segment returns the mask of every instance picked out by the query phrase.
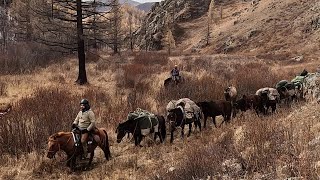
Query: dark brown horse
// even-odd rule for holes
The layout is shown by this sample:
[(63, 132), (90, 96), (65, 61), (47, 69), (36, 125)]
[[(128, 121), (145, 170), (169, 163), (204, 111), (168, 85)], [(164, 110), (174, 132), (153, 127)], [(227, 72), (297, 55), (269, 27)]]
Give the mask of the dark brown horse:
[[(56, 152), (63, 150), (67, 155), (67, 166), (71, 168), (72, 171), (74, 171), (76, 167), (76, 159), (82, 155), (83, 151), (83, 150), (82, 146), (77, 144), (75, 138), (76, 137), (74, 132), (59, 132), (52, 135), (48, 138), (48, 150), (47, 157), (51, 159), (55, 156)], [(94, 151), (97, 146), (99, 146), (104, 152), (105, 157), (108, 161), (111, 157), (111, 155), (109, 147), (108, 136), (106, 130), (107, 129), (101, 128), (95, 130), (94, 135), (92, 142), (88, 141), (88, 153), (90, 153), (90, 156), (89, 161), (86, 167), (86, 168), (90, 167), (91, 164), (94, 156)]]
[(177, 127), (181, 127), (181, 136), (183, 139), (184, 135), (184, 128), (185, 124), (189, 124), (189, 131), (187, 136), (189, 137), (191, 134), (192, 123), (196, 124), (195, 125), (195, 127), (199, 127), (200, 132), (201, 130), (201, 121), (200, 123), (201, 117), (201, 113), (199, 112), (185, 112), (193, 115), (188, 117), (186, 116), (185, 116), (183, 111), (178, 107), (179, 108), (175, 108), (168, 111), (167, 120), (169, 121), (171, 134), (170, 141), (170, 143), (173, 143), (174, 137), (174, 132), (176, 128)]
[(179, 84), (184, 82), (184, 80), (180, 75), (179, 78), (177, 80), (173, 80), (172, 77), (170, 77), (164, 80), (164, 87), (167, 88), (171, 86), (171, 87)]
[[(142, 131), (143, 128), (141, 127), (144, 122), (144, 119), (137, 119), (131, 118), (124, 122), (119, 124), (116, 130), (117, 136), (117, 142), (120, 143), (125, 135), (128, 134), (132, 134), (135, 141), (135, 145), (138, 146), (138, 145), (141, 146), (140, 143), (145, 135), (143, 135)], [(153, 132), (151, 131), (147, 134), (154, 133), (154, 141), (156, 141), (157, 135), (159, 138), (161, 143), (163, 142), (166, 136), (166, 126), (164, 117), (160, 115), (155, 115), (158, 123), (158, 128), (157, 130), (153, 129)], [(151, 125), (152, 126), (151, 130), (153, 128), (157, 128), (155, 126)]]
[(221, 126), (223, 122), (228, 123), (230, 122), (231, 118), (232, 110), (233, 110), (231, 102), (223, 100), (217, 100), (213, 101), (209, 101), (199, 102), (197, 104), (201, 109), (204, 115), (204, 128), (206, 128), (206, 122), (208, 117), (212, 117), (213, 122), (215, 126), (216, 127), (217, 127), (216, 120), (216, 116), (222, 115), (224, 119), (222, 123), (219, 125)]

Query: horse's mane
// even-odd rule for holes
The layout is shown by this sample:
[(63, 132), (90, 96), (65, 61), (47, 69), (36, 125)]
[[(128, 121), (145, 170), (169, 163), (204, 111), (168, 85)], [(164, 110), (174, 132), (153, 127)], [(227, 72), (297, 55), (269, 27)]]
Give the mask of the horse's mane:
[(49, 137), (49, 139), (54, 139), (60, 137), (64, 135), (68, 135), (70, 132), (58, 132), (54, 134)]

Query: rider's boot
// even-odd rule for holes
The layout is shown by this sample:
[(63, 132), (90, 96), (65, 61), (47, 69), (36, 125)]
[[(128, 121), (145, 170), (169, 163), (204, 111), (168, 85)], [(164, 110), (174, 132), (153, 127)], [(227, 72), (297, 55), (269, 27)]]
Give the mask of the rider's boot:
[(82, 143), (83, 151), (83, 159), (86, 159), (88, 155), (88, 151), (87, 142), (83, 142), (85, 143)]

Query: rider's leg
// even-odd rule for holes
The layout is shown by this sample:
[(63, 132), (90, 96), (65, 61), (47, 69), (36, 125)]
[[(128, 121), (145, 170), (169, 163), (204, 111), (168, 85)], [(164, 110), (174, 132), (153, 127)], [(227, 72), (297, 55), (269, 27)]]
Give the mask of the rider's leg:
[(87, 147), (88, 133), (84, 133), (83, 135), (82, 133), (81, 140), (81, 141), (83, 149), (83, 154), (86, 159), (88, 152), (87, 151)]

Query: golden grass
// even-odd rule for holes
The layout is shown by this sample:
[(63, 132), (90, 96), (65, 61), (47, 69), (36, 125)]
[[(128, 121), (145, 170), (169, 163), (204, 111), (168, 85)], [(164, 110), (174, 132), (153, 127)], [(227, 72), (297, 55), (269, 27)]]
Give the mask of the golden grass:
[[(135, 82), (144, 88), (128, 89), (118, 83), (119, 79), (123, 78), (126, 70), (121, 68), (133, 62), (124, 58), (123, 63), (119, 64), (110, 61), (102, 62), (92, 62), (87, 65), (89, 84), (85, 86), (79, 86), (73, 83), (76, 78), (76, 60), (72, 59), (64, 64), (56, 64), (40, 70), (30, 75), (16, 75), (0, 77), (7, 84), (7, 101), (20, 103), (22, 99), (36, 97), (35, 87), (44, 88), (44, 92), (57, 88), (62, 89), (62, 94), (75, 99), (70, 103), (76, 105), (82, 96), (88, 97), (91, 101), (100, 126), (107, 126), (113, 160), (105, 162), (101, 150), (97, 150), (92, 171), (70, 173), (64, 163), (59, 161), (65, 157), (55, 160), (45, 159), (45, 145), (37, 152), (32, 152), (26, 155), (20, 155), (18, 160), (13, 156), (1, 156), (1, 160), (6, 163), (0, 167), (1, 179), (73, 179), (77, 178), (88, 179), (176, 179), (190, 175), (196, 178), (203, 178), (209, 176), (218, 178), (224, 176), (231, 178), (258, 179), (268, 174), (272, 175), (266, 179), (300, 176), (310, 179), (316, 177), (319, 155), (314, 148), (320, 146), (317, 143), (313, 146), (307, 144), (319, 136), (319, 116), (316, 104), (295, 105), (293, 109), (280, 109), (278, 115), (260, 118), (250, 112), (245, 112), (245, 118), (235, 118), (230, 125), (224, 125), (220, 128), (213, 128), (210, 120), (209, 128), (201, 132), (193, 132), (191, 136), (182, 140), (178, 130), (175, 134), (175, 140), (173, 145), (167, 141), (163, 144), (155, 143), (149, 138), (144, 139), (142, 148), (137, 148), (127, 139), (117, 145), (114, 129), (117, 123), (125, 119), (127, 113), (131, 110), (127, 103), (127, 96), (136, 89), (136, 105), (130, 108), (142, 107), (157, 113), (164, 114), (166, 104), (170, 98), (176, 99), (183, 95), (190, 95), (194, 100), (222, 98), (223, 88), (230, 82), (240, 87), (242, 80), (251, 80), (252, 87), (246, 90), (242, 89), (239, 93), (255, 93), (252, 91), (266, 83), (271, 85), (283, 78), (289, 78), (301, 71), (303, 67), (313, 68), (312, 64), (301, 65), (297, 64), (282, 65), (276, 62), (270, 63), (259, 60), (253, 57), (220, 55), (206, 56), (193, 56), (169, 57), (168, 63), (153, 69), (154, 64), (146, 65), (150, 70), (141, 73), (142, 77)], [(178, 63), (181, 68), (183, 75), (189, 80), (187, 85), (182, 86), (185, 90), (174, 90), (167, 92), (163, 89), (163, 81), (168, 75), (172, 65)], [(270, 71), (270, 77), (261, 84), (260, 79), (250, 78), (250, 74), (229, 77), (228, 73), (242, 73), (247, 71), (247, 67), (251, 67), (250, 73), (260, 78), (258, 68)], [(68, 129), (73, 119), (64, 119), (63, 128)], [(242, 162), (245, 168), (240, 170), (236, 169)], [(281, 65), (282, 72), (278, 72)], [(56, 109), (54, 105), (50, 107)]]

